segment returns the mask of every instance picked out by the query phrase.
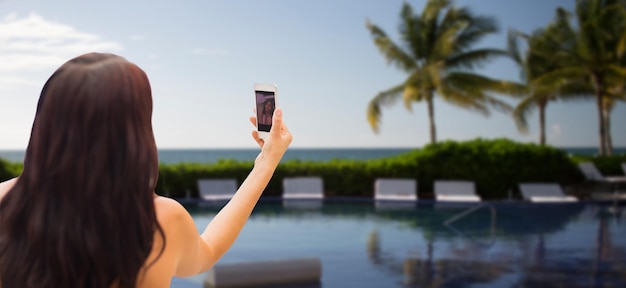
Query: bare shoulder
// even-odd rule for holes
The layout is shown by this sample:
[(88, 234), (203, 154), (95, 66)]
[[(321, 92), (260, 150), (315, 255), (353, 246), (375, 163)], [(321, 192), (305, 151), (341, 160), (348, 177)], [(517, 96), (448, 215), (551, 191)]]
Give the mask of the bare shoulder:
[(14, 186), (18, 178), (17, 177), (4, 181), (5, 182), (0, 182), (0, 200), (2, 200), (3, 199), (5, 194)]
[(173, 256), (175, 260), (170, 260), (169, 263), (174, 267), (172, 271), (178, 271), (181, 259), (188, 253), (193, 253), (197, 258), (198, 251), (190, 248), (197, 248), (200, 240), (200, 236), (192, 217), (182, 204), (173, 199), (165, 197), (158, 197), (154, 200), (158, 221), (165, 234), (167, 243), (166, 246), (166, 253)]
[(157, 217), (160, 222), (173, 220), (175, 221), (190, 214), (186, 210), (180, 203), (173, 199), (161, 196), (157, 196), (154, 201)]
[(161, 226), (169, 238), (177, 238), (183, 234), (187, 234), (192, 232), (197, 234), (198, 232), (192, 217), (185, 207), (182, 204), (175, 200), (170, 198), (159, 196), (154, 199), (154, 203), (158, 221)]
[(154, 242), (151, 253), (146, 263), (153, 263), (143, 268), (145, 269), (144, 279), (138, 280), (140, 284), (136, 287), (169, 287), (169, 283), (177, 268), (179, 262), (182, 247), (184, 247), (184, 242), (179, 235), (181, 230), (181, 226), (189, 226), (187, 219), (191, 217), (185, 208), (178, 202), (173, 199), (160, 196), (158, 196), (153, 199), (158, 221), (165, 235), (165, 239), (158, 236), (158, 232), (155, 232)]

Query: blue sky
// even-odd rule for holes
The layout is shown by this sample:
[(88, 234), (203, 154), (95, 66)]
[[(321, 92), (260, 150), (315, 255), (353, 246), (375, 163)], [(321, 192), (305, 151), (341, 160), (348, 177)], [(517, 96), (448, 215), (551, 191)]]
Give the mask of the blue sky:
[[(379, 0), (341, 1), (333, 0), (297, 1), (284, 0), (176, 1), (69, 1), (1, 0), (0, 5), (0, 145), (0, 149), (22, 149), (26, 147), (40, 89), (51, 73), (66, 60), (83, 53), (95, 51), (116, 53), (139, 65), (147, 72), (153, 88), (154, 106), (153, 124), (158, 147), (163, 148), (250, 148), (256, 145), (250, 136), (251, 126), (248, 121), (254, 105), (252, 88), (255, 81), (279, 84), (279, 102), (294, 138), (292, 147), (421, 147), (430, 141), (425, 103), (414, 104), (411, 113), (400, 104), (384, 109), (380, 133), (374, 134), (366, 120), (366, 106), (376, 93), (403, 81), (405, 75), (387, 64), (374, 45), (365, 24), (367, 18), (395, 38), (402, 0)], [(495, 111), (488, 117), (436, 101), (435, 112), (438, 138), (459, 140), (506, 137), (523, 142), (536, 142), (538, 138), (537, 114), (531, 115), (529, 134), (520, 133), (509, 115)], [(479, 0), (458, 0), (457, 5), (470, 7), (475, 13), (497, 17), (501, 32), (486, 38), (479, 46), (505, 48), (506, 31), (511, 28), (529, 32), (551, 21), (557, 6), (573, 9), (574, 0), (528, 1)], [(598, 118), (594, 101), (575, 101), (549, 104), (547, 112), (547, 138), (549, 144), (562, 147), (597, 146)], [(489, 76), (512, 80), (518, 80), (519, 70), (510, 60), (502, 59), (490, 63), (479, 71)], [(626, 146), (626, 105), (622, 102), (617, 105), (612, 115), (614, 146)], [(426, 1), (409, 1), (420, 12)]]

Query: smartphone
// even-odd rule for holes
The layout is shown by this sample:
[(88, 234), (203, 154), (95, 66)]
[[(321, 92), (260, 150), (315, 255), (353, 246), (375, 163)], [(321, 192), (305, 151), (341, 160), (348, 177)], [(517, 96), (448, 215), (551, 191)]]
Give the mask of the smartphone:
[(255, 83), (254, 86), (255, 102), (257, 121), (257, 129), (259, 138), (264, 139), (268, 136), (269, 131), (271, 130), (272, 124), (272, 119), (274, 111), (277, 106), (277, 85), (271, 84)]

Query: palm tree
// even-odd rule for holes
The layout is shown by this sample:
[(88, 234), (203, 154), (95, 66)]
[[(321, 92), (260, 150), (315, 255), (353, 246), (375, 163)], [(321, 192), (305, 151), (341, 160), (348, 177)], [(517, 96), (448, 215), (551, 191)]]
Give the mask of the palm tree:
[(606, 139), (607, 155), (613, 155), (613, 150), (612, 139), (610, 131), (611, 131), (611, 121), (610, 116), (613, 109), (615, 105), (617, 100), (626, 101), (626, 94), (624, 91), (625, 82), (620, 86), (615, 86), (609, 89), (609, 96), (603, 98), (602, 111), (603, 111), (602, 115), (605, 125), (607, 133), (606, 134)]
[[(617, 101), (626, 101), (626, 81), (622, 80), (623, 81), (618, 81), (612, 84), (614, 85), (608, 89), (609, 97), (604, 97), (603, 108), (603, 115), (605, 123), (607, 133), (606, 134), (606, 140), (607, 154), (612, 156), (613, 152), (612, 138), (610, 133), (611, 129), (611, 121), (610, 116), (612, 111)], [(625, 55), (626, 49), (626, 30), (622, 32), (622, 34), (618, 46), (618, 55), (620, 62), (620, 66), (624, 69), (626, 69), (626, 59)]]
[(400, 15), (400, 44), (396, 44), (382, 29), (369, 21), (365, 22), (376, 45), (387, 61), (408, 74), (407, 78), (401, 83), (377, 94), (369, 103), (367, 110), (367, 117), (370, 125), (376, 133), (379, 129), (382, 106), (390, 105), (402, 99), (406, 108), (411, 111), (412, 102), (426, 101), (430, 127), (430, 142), (435, 143), (437, 138), (434, 120), (434, 96), (438, 95), (444, 101), (463, 108), (475, 110), (485, 115), (489, 115), (488, 107), (492, 106), (505, 111), (511, 111), (511, 106), (489, 94), (489, 92), (496, 92), (512, 94), (517, 87), (508, 82), (496, 80), (470, 72), (474, 68), (495, 57), (507, 55), (505, 51), (493, 49), (471, 49), (471, 47), (487, 35), (497, 32), (497, 25), (492, 18), (473, 15), (468, 9), (452, 6), (450, 0), (429, 0), (420, 15), (415, 14), (410, 4), (404, 2)]
[[(562, 68), (542, 76), (537, 81), (544, 84), (551, 83), (564, 84), (576, 82), (587, 83), (591, 85), (596, 104), (599, 117), (599, 155), (606, 155), (611, 149), (607, 146), (608, 132), (604, 114), (611, 111), (603, 108), (607, 97), (612, 98), (616, 95), (608, 91), (612, 88), (621, 84), (626, 76), (626, 69), (623, 65), (622, 46), (625, 40), (623, 32), (626, 28), (626, 3), (622, 0), (577, 0), (576, 9), (576, 29), (572, 26), (567, 18), (561, 19), (559, 26), (562, 35), (567, 35), (567, 39), (553, 39), (552, 43), (559, 49), (558, 56), (567, 59)], [(559, 13), (566, 14), (564, 10), (559, 8)]]
[[(515, 31), (509, 31), (508, 48), (509, 55), (520, 67), (521, 77), (525, 91), (524, 96), (513, 111), (513, 117), (520, 131), (527, 132), (527, 115), (536, 108), (539, 115), (539, 144), (543, 146), (546, 142), (545, 129), (545, 115), (548, 103), (557, 100), (592, 95), (591, 87), (587, 83), (575, 82), (568, 82), (564, 84), (544, 83), (537, 81), (541, 76), (559, 69), (564, 65), (562, 57), (559, 57), (559, 49), (552, 44), (553, 40), (564, 38), (559, 28), (559, 24), (566, 15), (558, 10), (554, 24), (536, 30), (530, 35)], [(527, 50), (522, 54), (518, 41), (519, 37), (526, 40)]]

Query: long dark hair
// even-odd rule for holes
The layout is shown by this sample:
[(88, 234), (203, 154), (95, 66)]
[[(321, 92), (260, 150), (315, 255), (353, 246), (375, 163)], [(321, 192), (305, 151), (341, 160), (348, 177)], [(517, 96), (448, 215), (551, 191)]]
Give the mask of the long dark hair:
[(2, 287), (135, 287), (141, 271), (152, 249), (155, 235), (164, 239), (164, 233), (157, 221), (153, 198), (158, 175), (158, 155), (152, 128), (152, 100), (150, 84), (146, 75), (140, 68), (121, 57), (111, 54), (90, 53), (75, 58), (65, 63), (51, 76), (42, 89), (24, 161), (24, 169), (14, 186), (0, 203), (0, 282)]

